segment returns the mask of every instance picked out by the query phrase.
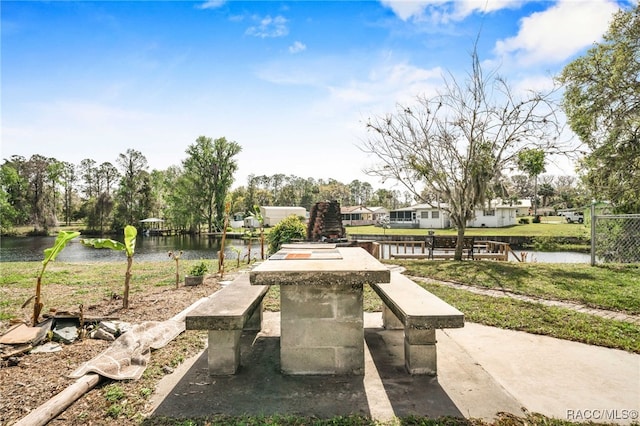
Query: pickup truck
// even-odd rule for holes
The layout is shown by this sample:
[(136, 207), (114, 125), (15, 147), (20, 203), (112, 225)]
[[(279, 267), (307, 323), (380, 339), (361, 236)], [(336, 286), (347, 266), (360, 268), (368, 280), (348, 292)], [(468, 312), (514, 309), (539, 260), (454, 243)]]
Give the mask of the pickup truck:
[(569, 223), (573, 223), (575, 222), (580, 224), (584, 223), (584, 213), (582, 212), (562, 212), (558, 215), (565, 217), (566, 221)]

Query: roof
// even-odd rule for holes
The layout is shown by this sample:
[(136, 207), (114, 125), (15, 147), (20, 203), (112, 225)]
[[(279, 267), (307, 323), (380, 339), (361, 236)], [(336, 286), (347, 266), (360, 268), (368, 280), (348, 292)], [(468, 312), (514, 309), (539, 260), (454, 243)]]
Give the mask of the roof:
[(346, 207), (341, 207), (341, 214), (358, 213), (373, 213), (373, 211), (369, 208), (362, 206), (344, 206)]
[(284, 210), (282, 211), (289, 210), (302, 210), (306, 211), (307, 210), (303, 207), (295, 206), (262, 206), (260, 207), (264, 209), (275, 210)]
[[(505, 202), (501, 199), (497, 199), (491, 200), (491, 208), (509, 209), (528, 208), (531, 206), (531, 201), (528, 199), (521, 199), (514, 202)], [(424, 204), (418, 204), (402, 208), (392, 210), (395, 211), (407, 211), (430, 210), (439, 210), (448, 206), (444, 203), (441, 203), (439, 208), (436, 204), (422, 203)], [(475, 208), (478, 209), (482, 209), (482, 205)]]

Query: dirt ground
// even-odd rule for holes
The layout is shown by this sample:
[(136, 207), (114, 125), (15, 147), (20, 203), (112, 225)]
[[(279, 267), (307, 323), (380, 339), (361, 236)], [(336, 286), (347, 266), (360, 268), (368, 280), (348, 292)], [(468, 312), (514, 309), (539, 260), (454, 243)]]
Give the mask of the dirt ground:
[[(111, 343), (103, 340), (85, 339), (64, 346), (61, 352), (34, 354), (28, 353), (8, 359), (2, 359), (0, 366), (0, 426), (11, 425), (76, 381), (68, 377), (75, 369), (107, 348)], [(146, 399), (158, 381), (184, 359), (196, 353), (203, 347), (205, 335), (189, 331), (180, 336), (164, 348), (153, 353), (151, 362), (141, 380), (134, 382), (116, 382), (106, 380), (87, 393), (50, 424), (63, 425), (138, 424), (146, 409)], [(121, 321), (133, 324), (151, 320), (162, 321), (170, 318), (201, 298), (208, 296), (220, 288), (215, 276), (208, 276), (202, 285), (176, 288), (158, 287), (148, 287), (145, 291), (131, 296), (128, 310), (123, 310), (121, 299), (103, 299), (100, 303), (86, 308), (85, 315), (89, 317), (116, 317)], [(0, 330), (7, 330), (7, 322), (0, 324)], [(108, 392), (115, 385), (118, 392)]]

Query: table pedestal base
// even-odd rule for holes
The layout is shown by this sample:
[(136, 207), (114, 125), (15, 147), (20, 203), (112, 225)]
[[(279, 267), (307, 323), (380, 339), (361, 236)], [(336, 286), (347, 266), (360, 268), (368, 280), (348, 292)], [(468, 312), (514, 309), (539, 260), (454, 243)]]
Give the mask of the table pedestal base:
[(280, 286), (281, 304), (281, 368), (283, 373), (292, 375), (313, 374), (341, 374), (364, 375), (363, 288), (362, 284), (352, 285), (326, 285), (316, 286), (304, 285), (284, 285)]

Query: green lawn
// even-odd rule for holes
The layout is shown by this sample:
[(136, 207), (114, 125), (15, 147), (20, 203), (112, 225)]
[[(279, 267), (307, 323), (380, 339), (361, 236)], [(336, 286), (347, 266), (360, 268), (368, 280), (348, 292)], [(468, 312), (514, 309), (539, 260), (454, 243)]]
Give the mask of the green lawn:
[[(507, 227), (499, 228), (467, 228), (464, 235), (473, 236), (511, 236), (534, 237), (573, 237), (586, 239), (590, 239), (590, 229), (588, 224), (566, 223), (562, 217), (554, 216), (542, 217), (542, 223), (519, 224)], [(397, 235), (428, 235), (429, 229), (384, 229), (377, 226), (370, 225), (368, 226), (356, 226), (346, 227), (347, 234), (365, 234), (369, 235), (374, 234)], [(458, 232), (454, 229), (433, 229), (437, 235), (456, 235)]]
[(419, 284), (431, 292), (458, 309), (465, 314), (465, 320), (490, 326), (521, 331), (594, 345), (624, 350), (640, 354), (640, 325), (604, 318), (559, 307), (547, 306), (537, 303), (522, 301), (509, 298), (501, 298), (481, 295), (436, 284), (419, 282)]
[(525, 263), (481, 261), (466, 261), (390, 260), (385, 263), (399, 264), (407, 268), (407, 274), (466, 284), (478, 287), (508, 290), (515, 293), (548, 299), (570, 301), (601, 309), (621, 311), (633, 314), (640, 314), (640, 264), (622, 265), (607, 265), (592, 267), (586, 264)]

